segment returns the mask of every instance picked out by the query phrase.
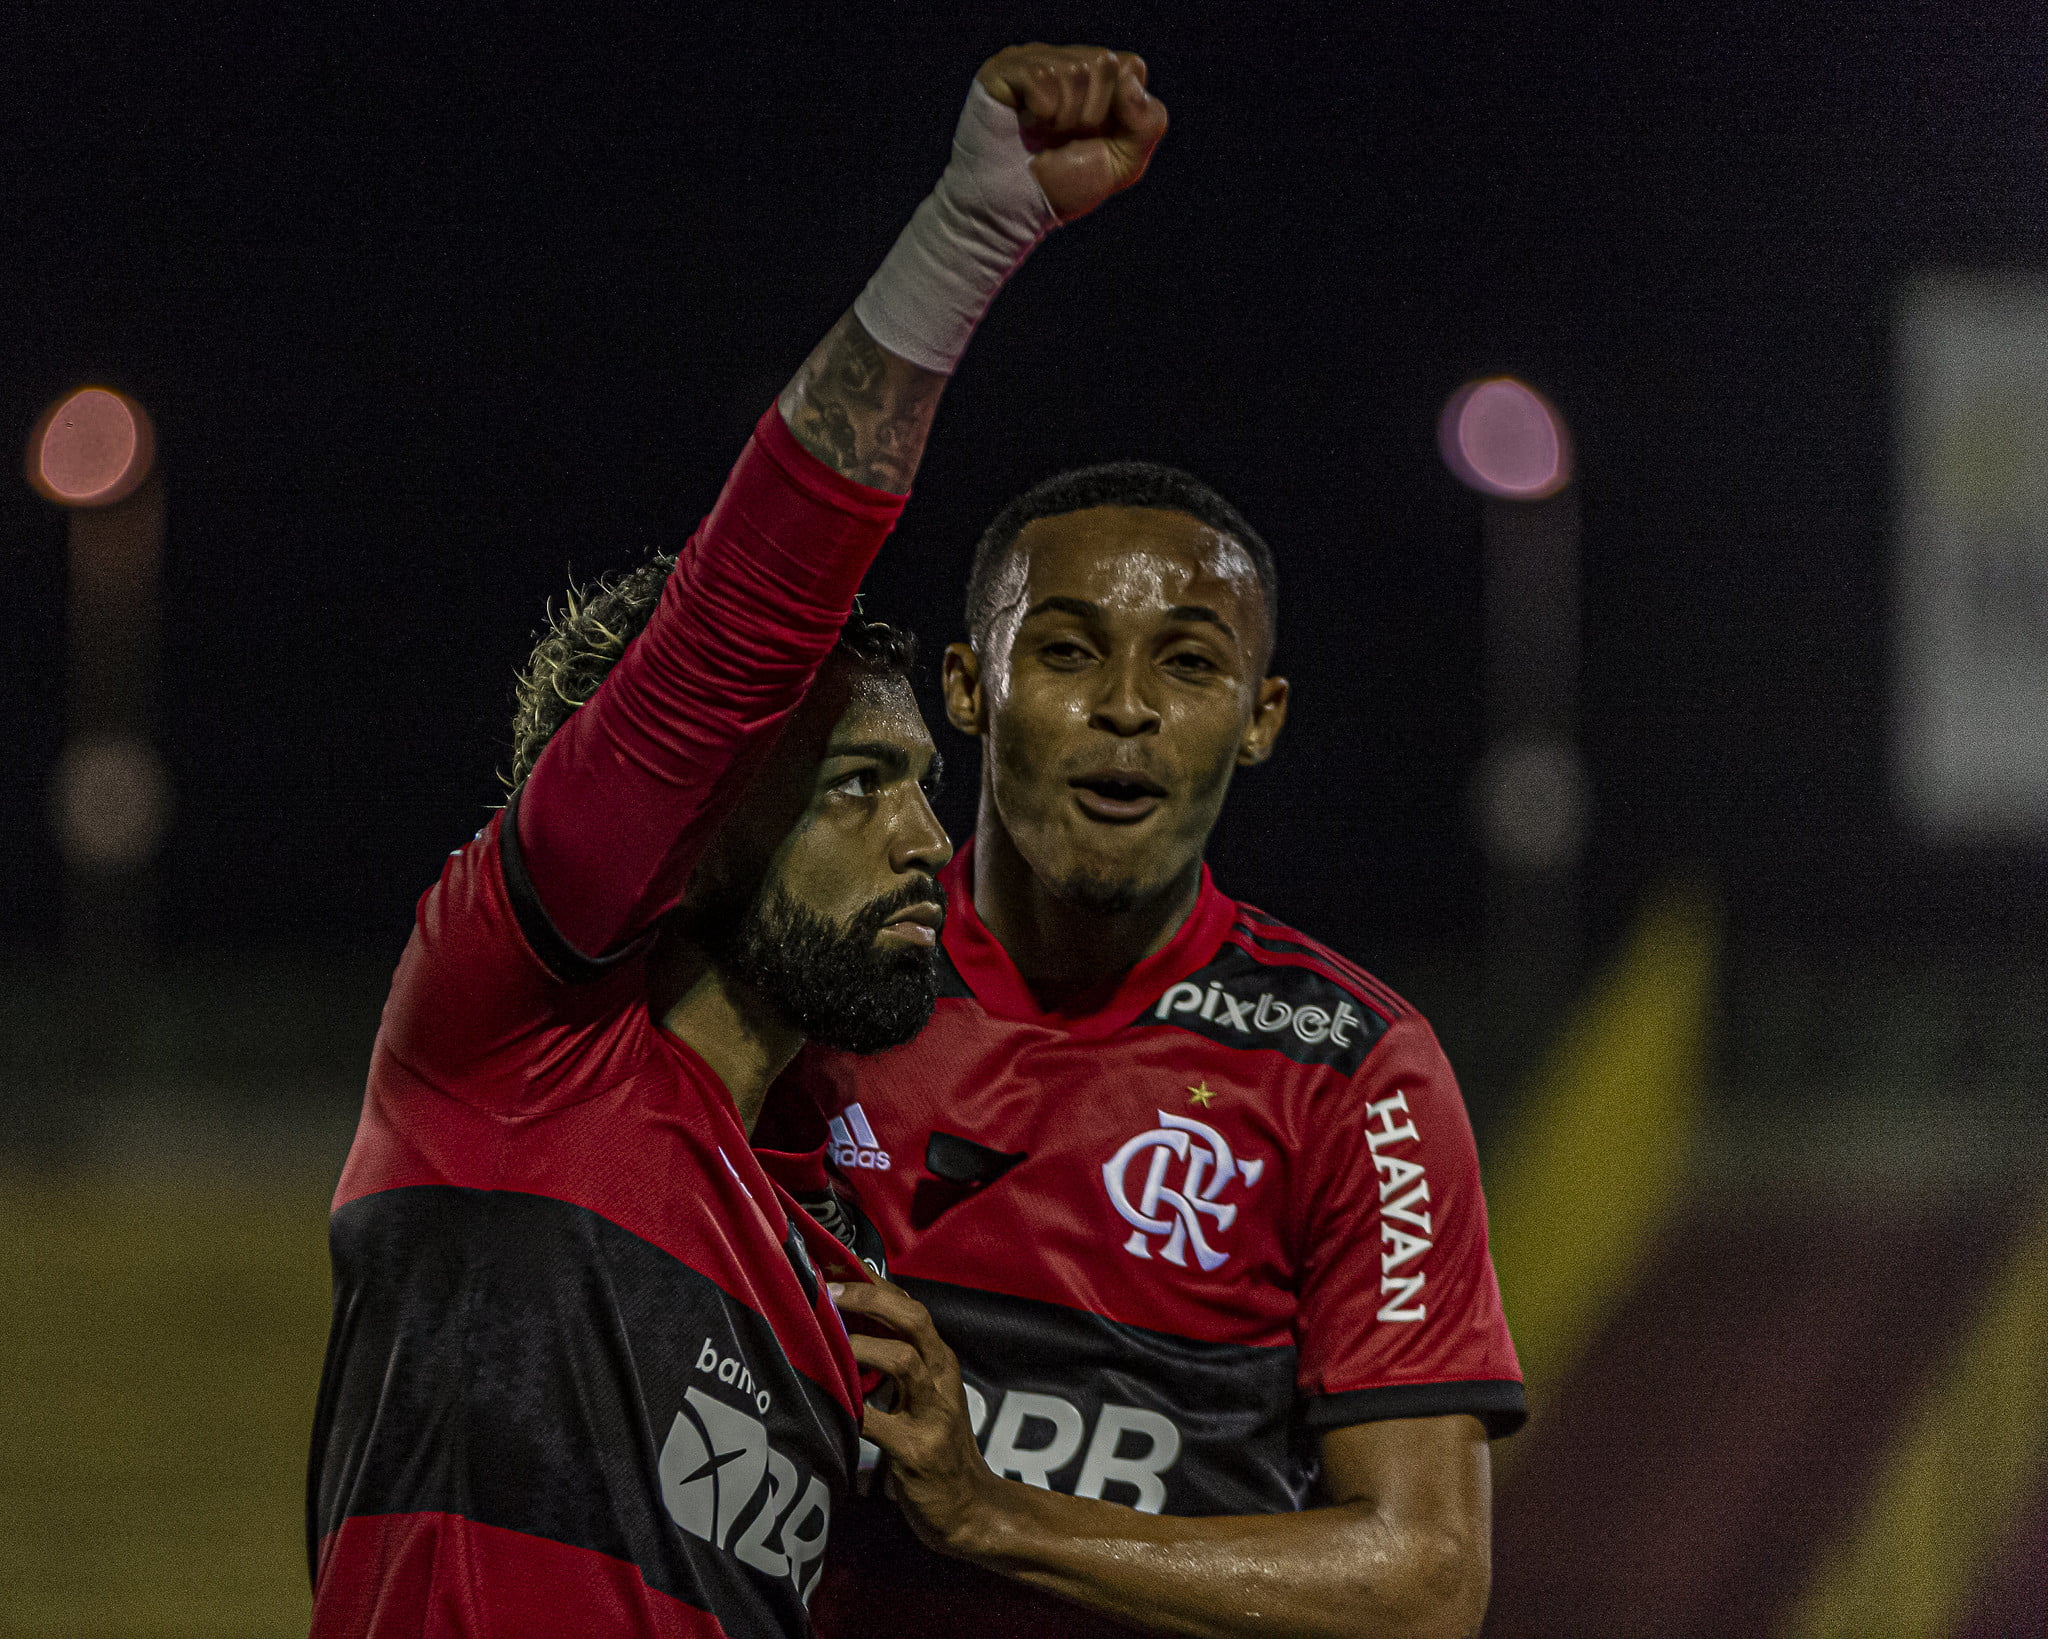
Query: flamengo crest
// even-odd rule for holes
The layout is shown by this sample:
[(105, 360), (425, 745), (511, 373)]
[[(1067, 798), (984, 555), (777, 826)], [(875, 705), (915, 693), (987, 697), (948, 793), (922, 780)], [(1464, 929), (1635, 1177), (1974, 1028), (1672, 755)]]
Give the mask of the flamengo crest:
[[(1115, 1210), (1134, 1228), (1123, 1249), (1138, 1258), (1151, 1257), (1149, 1236), (1168, 1237), (1158, 1256), (1184, 1268), (1190, 1245), (1202, 1270), (1214, 1271), (1230, 1256), (1210, 1246), (1201, 1220), (1210, 1219), (1215, 1234), (1227, 1230), (1235, 1220), (1237, 1206), (1219, 1200), (1226, 1187), (1240, 1177), (1247, 1188), (1257, 1184), (1266, 1162), (1237, 1159), (1224, 1135), (1204, 1122), (1159, 1110), (1160, 1125), (1127, 1141), (1101, 1169), (1105, 1185)], [(1132, 1166), (1144, 1157), (1142, 1179), (1132, 1179)], [(1178, 1177), (1170, 1181), (1168, 1173), (1178, 1163)]]

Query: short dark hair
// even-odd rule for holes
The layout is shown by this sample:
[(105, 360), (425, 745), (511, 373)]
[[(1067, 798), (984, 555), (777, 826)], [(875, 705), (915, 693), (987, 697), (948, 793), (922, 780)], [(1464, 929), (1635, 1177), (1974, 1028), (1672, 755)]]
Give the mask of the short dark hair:
[(995, 614), (994, 601), (1006, 560), (1025, 527), (1038, 519), (1107, 506), (1179, 511), (1239, 543), (1252, 560), (1267, 618), (1268, 650), (1277, 632), (1277, 573), (1269, 546), (1236, 508), (1207, 484), (1183, 470), (1151, 462), (1119, 461), (1066, 471), (1043, 480), (1008, 503), (987, 527), (977, 545), (967, 588), (966, 619), (971, 639), (981, 645)]
[[(508, 790), (518, 790), (554, 732), (589, 698), (653, 616), (677, 560), (671, 555), (660, 555), (624, 573), (570, 588), (559, 611), (550, 606), (547, 629), (541, 633), (525, 667), (516, 676), (511, 770), (503, 779)], [(834, 651), (866, 670), (910, 675), (916, 659), (916, 636), (906, 629), (865, 618), (858, 608), (841, 629)]]

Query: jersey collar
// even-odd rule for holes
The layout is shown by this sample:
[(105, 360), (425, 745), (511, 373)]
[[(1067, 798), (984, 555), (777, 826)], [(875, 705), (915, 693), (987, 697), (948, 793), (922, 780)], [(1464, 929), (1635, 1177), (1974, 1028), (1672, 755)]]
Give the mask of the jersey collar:
[(945, 954), (984, 1010), (998, 1017), (1041, 1025), (1083, 1038), (1108, 1035), (1127, 1026), (1172, 983), (1212, 961), (1236, 917), (1236, 905), (1215, 888), (1208, 865), (1203, 863), (1197, 898), (1190, 912), (1168, 943), (1126, 972), (1106, 1001), (1093, 1011), (1077, 1013), (1041, 1010), (999, 939), (982, 922), (972, 900), (973, 842), (969, 840), (940, 875), (948, 897), (947, 917), (942, 937)]

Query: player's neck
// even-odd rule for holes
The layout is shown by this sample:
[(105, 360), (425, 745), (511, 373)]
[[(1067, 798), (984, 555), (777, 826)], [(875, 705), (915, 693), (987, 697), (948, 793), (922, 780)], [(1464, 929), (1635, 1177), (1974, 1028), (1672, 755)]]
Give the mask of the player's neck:
[(1081, 1012), (1104, 1001), (1131, 968), (1166, 945), (1184, 923), (1199, 895), (1202, 862), (1196, 856), (1179, 881), (1147, 903), (1116, 912), (1092, 909), (1058, 898), (1018, 850), (990, 804), (985, 804), (978, 824), (973, 865), (975, 913), (1003, 947), (1042, 1009)]
[(670, 942), (657, 957), (649, 1007), (665, 1029), (689, 1045), (717, 1075), (731, 1096), (743, 1128), (751, 1135), (770, 1085), (795, 1056), (803, 1041), (798, 1030), (751, 988), (728, 979), (687, 947)]

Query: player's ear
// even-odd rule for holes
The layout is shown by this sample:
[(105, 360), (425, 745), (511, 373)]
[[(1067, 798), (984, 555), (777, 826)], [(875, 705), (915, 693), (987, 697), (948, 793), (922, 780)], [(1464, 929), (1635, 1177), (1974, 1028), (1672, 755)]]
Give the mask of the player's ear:
[(1287, 679), (1269, 676), (1261, 681), (1252, 715), (1241, 739), (1236, 760), (1239, 766), (1253, 766), (1264, 762), (1269, 757), (1285, 723), (1290, 689)]
[(981, 659), (969, 643), (957, 642), (947, 646), (941, 662), (942, 685), (948, 719), (955, 728), (966, 734), (978, 737), (985, 733), (985, 702)]

